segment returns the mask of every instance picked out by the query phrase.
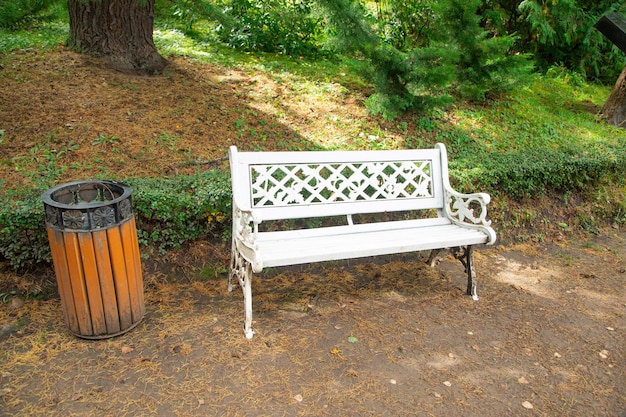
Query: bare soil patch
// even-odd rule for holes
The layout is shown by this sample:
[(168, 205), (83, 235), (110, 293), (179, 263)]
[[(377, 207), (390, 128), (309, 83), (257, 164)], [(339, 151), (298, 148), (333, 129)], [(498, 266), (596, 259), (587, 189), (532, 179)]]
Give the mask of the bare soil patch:
[[(0, 269), (0, 288), (20, 288), (27, 294), (37, 285), (45, 291), (42, 299), (10, 297), (0, 307), (0, 415), (97, 416), (414, 416), (626, 416), (626, 293), (626, 234), (611, 227), (592, 237), (566, 235), (556, 228), (542, 230), (543, 237), (520, 246), (509, 243), (476, 252), (480, 301), (464, 296), (464, 274), (461, 264), (448, 257), (434, 270), (424, 265), (425, 254), (395, 256), (274, 269), (254, 278), (255, 338), (247, 341), (243, 335), (243, 301), (239, 290), (227, 293), (224, 269), (228, 264), (228, 243), (200, 241), (143, 264), (147, 315), (135, 329), (119, 337), (97, 341), (81, 340), (68, 333), (50, 269), (25, 277)], [(58, 182), (95, 177), (155, 176), (206, 169), (206, 161), (222, 160), (230, 143), (245, 149), (286, 149), (295, 142), (300, 147), (315, 147), (311, 138), (324, 131), (324, 139), (335, 145), (380, 122), (365, 115), (358, 96), (345, 93), (339, 84), (333, 97), (316, 95), (314, 88), (301, 92), (264, 74), (225, 69), (173, 57), (169, 73), (155, 78), (131, 77), (106, 70), (97, 62), (61, 49), (47, 55), (28, 52), (2, 57), (0, 127), (5, 131), (0, 172), (5, 187), (36, 181), (39, 165), (56, 157), (50, 169), (59, 169)], [(572, 214), (552, 200), (528, 209), (554, 216), (553, 225)], [(389, 127), (384, 139), (401, 141), (401, 135)]]
[(515, 415), (546, 416), (623, 416), (626, 410), (625, 337), (626, 324), (624, 282), (626, 263), (626, 236), (622, 234), (564, 246), (504, 247), (476, 252), (481, 299), (475, 302), (463, 294), (464, 276), (461, 264), (448, 257), (434, 270), (415, 257), (406, 256), (278, 269), (254, 279), (256, 336), (248, 341), (242, 333), (243, 305), (240, 291), (227, 292), (225, 275), (207, 278), (200, 270), (163, 275), (160, 271), (146, 272), (147, 315), (137, 328), (120, 337), (99, 341), (83, 341), (71, 335), (66, 328), (58, 299), (30, 300), (14, 308), (11, 303), (0, 306), (0, 322), (15, 329), (2, 337), (0, 404), (4, 415), (60, 415), (299, 416), (427, 416), (492, 416)]

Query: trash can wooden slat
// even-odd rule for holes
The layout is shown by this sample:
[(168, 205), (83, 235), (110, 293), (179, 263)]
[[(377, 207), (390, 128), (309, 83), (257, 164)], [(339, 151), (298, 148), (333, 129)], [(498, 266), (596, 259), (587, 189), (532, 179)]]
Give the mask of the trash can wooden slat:
[(46, 192), (43, 196), (46, 213), (46, 223), (56, 277), (67, 325), (76, 336), (89, 339), (99, 339), (119, 335), (135, 327), (142, 319), (145, 313), (142, 272), (135, 220), (132, 213), (130, 188), (124, 184), (107, 181), (86, 181), (62, 185)]

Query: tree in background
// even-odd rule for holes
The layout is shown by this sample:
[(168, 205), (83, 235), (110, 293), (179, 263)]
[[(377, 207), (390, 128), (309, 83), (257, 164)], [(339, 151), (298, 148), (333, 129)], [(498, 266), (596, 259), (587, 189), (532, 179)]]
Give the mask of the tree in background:
[(518, 8), (528, 26), (524, 32), (520, 32), (523, 42), (521, 46), (525, 51), (533, 54), (540, 69), (545, 70), (558, 65), (585, 75), (589, 79), (597, 79), (607, 82), (612, 82), (622, 70), (624, 62), (622, 53), (598, 32), (593, 26), (603, 14), (613, 11), (626, 11), (624, 3), (611, 0), (523, 0)]
[[(366, 78), (375, 85), (376, 91), (366, 102), (370, 111), (391, 118), (410, 108), (421, 109), (449, 103), (453, 94), (473, 100), (483, 100), (490, 94), (505, 93), (525, 78), (533, 70), (527, 55), (516, 53), (512, 48), (516, 38), (509, 36), (495, 36), (482, 26), (482, 18), (477, 14), (482, 0), (448, 0), (440, 2), (418, 1), (409, 6), (401, 0), (387, 0), (378, 7), (383, 21), (375, 22), (357, 0), (326, 0), (318, 3), (327, 10), (328, 24), (333, 30), (331, 38), (341, 53), (350, 54), (363, 59)], [(410, 24), (398, 24), (399, 16), (411, 15)]]
[(224, 12), (219, 18), (220, 25), (216, 28), (220, 39), (232, 47), (244, 50), (271, 52), (294, 56), (302, 55), (309, 56), (315, 55), (318, 49), (317, 36), (319, 34), (321, 18), (313, 14), (314, 0), (266, 0), (259, 2), (247, 0), (230, 0), (222, 2)]
[(458, 50), (459, 55), (456, 67), (457, 76), (456, 89), (459, 96), (466, 99), (477, 101), (484, 100), (489, 94), (494, 95), (510, 91), (516, 86), (525, 82), (533, 69), (530, 55), (517, 52), (514, 47), (517, 38), (508, 34), (496, 35), (495, 31), (487, 29), (485, 21), (479, 11), (482, 4), (482, 0), (450, 0), (441, 3), (439, 14), (442, 26), (448, 29), (448, 43)]
[(68, 41), (68, 46), (75, 51), (102, 58), (113, 68), (120, 71), (139, 74), (153, 74), (161, 72), (168, 62), (158, 53), (153, 41), (154, 11), (154, 0), (68, 0), (68, 6), (70, 21), (70, 33)]
[(330, 43), (338, 52), (351, 55), (361, 59), (363, 76), (375, 85), (375, 91), (366, 102), (368, 109), (375, 114), (381, 114), (388, 119), (392, 119), (410, 108), (423, 108), (450, 102), (450, 97), (446, 90), (454, 77), (454, 62), (457, 56), (453, 51), (440, 45), (402, 50), (395, 47), (392, 43), (384, 41), (375, 29), (375, 24), (359, 1), (351, 0), (330, 0), (318, 2), (326, 10), (327, 24), (331, 33), (329, 37)]
[(619, 127), (626, 128), (626, 68), (624, 68), (607, 100), (603, 106), (601, 112), (603, 118), (612, 124)]

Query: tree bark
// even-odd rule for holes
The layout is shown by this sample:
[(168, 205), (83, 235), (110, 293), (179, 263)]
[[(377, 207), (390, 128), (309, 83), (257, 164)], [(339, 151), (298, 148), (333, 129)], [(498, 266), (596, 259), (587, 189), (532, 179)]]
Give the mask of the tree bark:
[(617, 81), (611, 93), (603, 106), (601, 111), (602, 117), (608, 121), (609, 123), (622, 128), (626, 127), (626, 68), (624, 68)]
[(75, 51), (102, 58), (113, 68), (120, 71), (137, 74), (155, 74), (161, 72), (167, 64), (166, 60), (159, 54), (153, 41), (154, 9), (155, 0), (68, 0), (68, 5), (70, 21), (70, 33), (68, 41), (68, 46)]

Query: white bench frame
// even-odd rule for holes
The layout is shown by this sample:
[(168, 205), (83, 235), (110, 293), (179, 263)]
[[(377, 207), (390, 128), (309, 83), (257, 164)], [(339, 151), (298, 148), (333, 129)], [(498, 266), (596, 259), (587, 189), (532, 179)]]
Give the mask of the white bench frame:
[[(260, 273), (264, 268), (390, 254), (431, 250), (428, 261), (433, 267), (439, 251), (449, 249), (464, 265), (468, 279), (467, 294), (478, 300), (472, 246), (478, 244), (494, 244), (497, 235), (486, 219), (490, 196), (485, 193), (462, 194), (452, 189), (449, 183), (446, 147), (439, 143), (434, 149), (370, 151), (258, 152), (238, 152), (235, 146), (229, 148), (233, 199), (232, 255), (227, 290), (232, 291), (232, 278), (237, 278), (244, 295), (245, 318), (244, 331), (247, 338), (252, 338), (252, 272)], [(346, 225), (293, 230), (259, 231), (259, 225), (265, 221), (327, 217), (345, 215)], [(437, 213), (431, 217), (357, 224), (353, 220), (353, 215), (392, 212), (415, 212)]]

